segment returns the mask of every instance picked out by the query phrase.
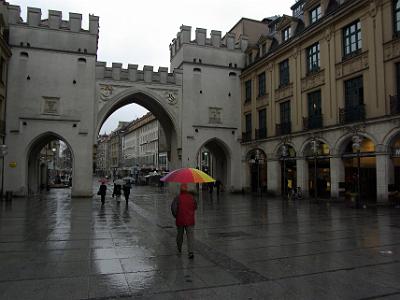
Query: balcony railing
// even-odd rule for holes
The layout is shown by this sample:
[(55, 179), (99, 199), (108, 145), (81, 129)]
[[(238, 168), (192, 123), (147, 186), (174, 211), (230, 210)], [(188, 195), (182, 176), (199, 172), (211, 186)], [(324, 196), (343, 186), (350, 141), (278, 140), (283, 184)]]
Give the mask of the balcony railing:
[(276, 135), (281, 135), (290, 134), (291, 132), (291, 122), (286, 122), (284, 123), (276, 124)]
[(267, 128), (262, 128), (258, 129), (255, 129), (255, 138), (256, 140), (261, 139), (265, 139), (267, 136)]
[(358, 122), (365, 120), (365, 104), (360, 104), (357, 106), (345, 108), (340, 108), (339, 111), (339, 118), (340, 124), (345, 124), (349, 123)]
[(393, 96), (390, 96), (390, 114), (393, 115), (400, 114), (400, 97), (397, 95)]
[(0, 120), (0, 135), (3, 135), (4, 136), (6, 132), (5, 131), (5, 122), (4, 120)]
[(308, 117), (303, 117), (303, 129), (305, 130), (309, 130), (321, 128), (323, 127), (323, 116), (321, 115), (316, 115)]
[(242, 135), (242, 142), (248, 142), (252, 140), (252, 132), (250, 131), (246, 132), (243, 132)]

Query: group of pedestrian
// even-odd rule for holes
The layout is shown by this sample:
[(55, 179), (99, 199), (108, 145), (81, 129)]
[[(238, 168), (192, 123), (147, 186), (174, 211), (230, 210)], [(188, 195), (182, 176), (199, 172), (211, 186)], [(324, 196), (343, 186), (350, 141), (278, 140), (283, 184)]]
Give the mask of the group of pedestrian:
[[(128, 205), (130, 193), (130, 191), (132, 187), (129, 181), (125, 183), (122, 179), (118, 178), (118, 179), (114, 181), (114, 185), (112, 195), (113, 199), (115, 197), (118, 205), (120, 203), (122, 194), (123, 193), (126, 203), (126, 205)], [(101, 196), (101, 201), (102, 205), (104, 205), (107, 191), (107, 186), (105, 181), (102, 181), (97, 194)]]

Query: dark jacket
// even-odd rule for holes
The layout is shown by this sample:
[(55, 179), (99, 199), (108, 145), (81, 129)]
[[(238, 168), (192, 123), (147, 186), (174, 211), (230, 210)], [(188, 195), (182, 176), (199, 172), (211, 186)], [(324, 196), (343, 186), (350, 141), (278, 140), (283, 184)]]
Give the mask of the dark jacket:
[(115, 195), (116, 196), (121, 196), (121, 189), (122, 189), (121, 185), (114, 184), (113, 196)]
[(192, 194), (185, 192), (181, 192), (179, 196), (178, 210), (176, 218), (176, 226), (193, 226), (195, 223), (195, 211), (197, 208), (197, 204)]
[(128, 195), (129, 196), (131, 188), (130, 184), (125, 184), (123, 187), (123, 191), (124, 195)]
[(101, 184), (99, 188), (99, 195), (106, 195), (107, 187), (105, 184)]

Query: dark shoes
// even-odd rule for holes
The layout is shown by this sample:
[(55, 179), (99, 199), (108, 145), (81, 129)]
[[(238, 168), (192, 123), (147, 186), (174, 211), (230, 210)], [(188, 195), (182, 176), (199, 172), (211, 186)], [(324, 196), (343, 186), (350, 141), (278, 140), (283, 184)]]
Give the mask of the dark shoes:
[(194, 255), (193, 252), (190, 252), (188, 255), (189, 260), (190, 259), (194, 259)]

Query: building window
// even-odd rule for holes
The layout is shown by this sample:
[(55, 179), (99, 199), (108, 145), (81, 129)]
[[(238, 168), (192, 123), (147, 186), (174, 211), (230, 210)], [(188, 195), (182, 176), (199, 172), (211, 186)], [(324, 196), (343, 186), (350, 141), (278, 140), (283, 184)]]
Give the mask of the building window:
[(361, 26), (361, 25), (360, 21), (356, 21), (343, 29), (343, 46), (344, 56), (347, 56), (356, 53), (360, 51), (362, 47)]
[(259, 110), (259, 128), (261, 129), (266, 128), (266, 109), (263, 109)]
[(276, 131), (277, 135), (288, 134), (291, 132), (291, 118), (290, 105), (290, 101), (287, 101), (280, 104), (280, 124), (277, 124), (277, 126)]
[(261, 56), (265, 55), (266, 53), (266, 43), (263, 43), (261, 49)]
[(252, 53), (248, 53), (248, 64), (254, 63), (253, 62), (253, 57)]
[(264, 71), (263, 73), (259, 74), (258, 77), (258, 96), (264, 96), (266, 93), (266, 76)]
[(247, 102), (251, 101), (251, 80), (249, 80), (245, 82), (245, 102)]
[(252, 126), (251, 113), (245, 115), (245, 132), (248, 133), (252, 131)]
[(310, 24), (312, 24), (316, 22), (321, 18), (322, 14), (321, 10), (321, 6), (318, 6), (314, 8), (315, 9), (310, 10)]
[(307, 48), (307, 71), (308, 73), (312, 73), (318, 71), (319, 71), (320, 65), (320, 45), (318, 42)]
[(289, 84), (289, 60), (287, 59), (285, 60), (279, 64), (279, 68), (280, 80), (279, 78), (280, 88)]
[(288, 40), (291, 36), (291, 28), (290, 26), (288, 27), (284, 29), (283, 28), (282, 35), (282, 41), (284, 42)]
[(321, 107), (321, 92), (319, 89), (318, 91), (312, 92), (308, 94), (308, 113), (309, 117), (314, 117), (321, 116), (322, 112)]
[(361, 76), (356, 78), (345, 81), (345, 104), (346, 108), (356, 107), (363, 104), (364, 103), (363, 94), (363, 77)]
[(285, 124), (290, 123), (291, 120), (290, 115), (290, 101), (287, 101), (280, 104), (280, 118), (281, 124)]
[(400, 0), (396, 0), (394, 1), (393, 2), (393, 6), (394, 16), (393, 14), (394, 20), (394, 33), (397, 35), (399, 35), (400, 31)]

